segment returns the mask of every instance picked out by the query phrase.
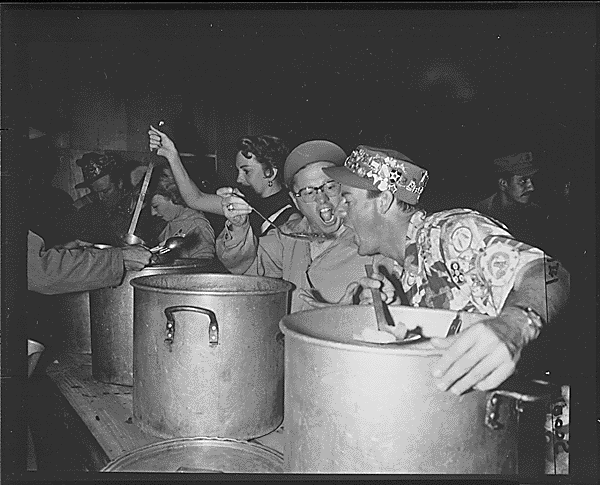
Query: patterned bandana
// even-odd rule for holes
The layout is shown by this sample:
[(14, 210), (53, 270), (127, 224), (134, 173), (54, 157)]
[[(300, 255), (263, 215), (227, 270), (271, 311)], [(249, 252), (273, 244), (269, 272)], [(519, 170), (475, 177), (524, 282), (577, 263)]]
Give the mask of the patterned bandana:
[(411, 163), (409, 158), (397, 151), (374, 148), (362, 145), (357, 147), (345, 161), (344, 166), (359, 177), (371, 179), (372, 186), (381, 191), (389, 190), (399, 199), (410, 204), (416, 204), (427, 183), (429, 177), (427, 171)]

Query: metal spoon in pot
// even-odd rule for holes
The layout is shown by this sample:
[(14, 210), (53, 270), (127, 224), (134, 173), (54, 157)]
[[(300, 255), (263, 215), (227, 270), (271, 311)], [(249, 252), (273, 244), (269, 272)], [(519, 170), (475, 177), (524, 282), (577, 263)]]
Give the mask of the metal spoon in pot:
[(163, 244), (150, 249), (151, 252), (158, 254), (164, 254), (175, 249), (177, 249), (183, 246), (185, 240), (183, 236), (172, 236), (166, 240)]

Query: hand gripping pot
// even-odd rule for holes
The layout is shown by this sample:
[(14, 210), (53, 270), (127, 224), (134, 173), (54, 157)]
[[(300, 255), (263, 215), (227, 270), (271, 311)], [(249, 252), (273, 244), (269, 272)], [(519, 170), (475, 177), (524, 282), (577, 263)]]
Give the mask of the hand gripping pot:
[[(285, 336), (285, 429), (284, 464), (286, 472), (297, 473), (472, 474), (514, 474), (518, 472), (518, 432), (519, 416), (525, 402), (547, 398), (546, 393), (531, 395), (522, 386), (488, 392), (472, 391), (460, 396), (437, 389), (430, 371), (441, 354), (425, 337), (442, 336), (487, 317), (475, 314), (407, 307), (388, 307), (395, 322), (401, 321), (409, 330), (419, 326), (424, 337), (402, 343), (376, 344), (355, 340), (353, 336), (368, 328), (378, 329), (373, 306), (341, 306), (332, 308), (299, 312), (283, 318), (279, 325)], [(543, 451), (543, 425), (540, 429), (541, 447)]]
[(264, 435), (276, 429), (283, 420), (283, 341), (277, 325), (288, 310), (289, 294), (294, 285), (281, 279), (235, 275), (189, 274), (185, 275), (159, 275), (136, 278), (131, 283), (134, 288), (134, 356), (133, 419), (143, 430), (164, 438), (204, 436), (247, 440)]

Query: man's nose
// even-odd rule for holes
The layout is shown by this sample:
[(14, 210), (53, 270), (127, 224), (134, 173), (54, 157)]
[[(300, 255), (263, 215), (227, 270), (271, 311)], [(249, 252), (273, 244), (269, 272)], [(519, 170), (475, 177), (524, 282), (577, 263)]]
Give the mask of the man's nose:
[(157, 214), (157, 213), (154, 207), (152, 207), (151, 210), (151, 214), (152, 216), (156, 216)]
[(243, 174), (242, 173), (238, 173), (238, 175), (236, 181), (239, 184), (243, 184), (244, 180)]
[(528, 179), (527, 182), (527, 186), (528, 190), (533, 191), (534, 189), (534, 185), (532, 180), (530, 179)]
[(316, 192), (316, 197), (315, 195), (316, 200), (320, 202), (324, 202), (329, 201), (329, 198), (325, 193), (323, 189), (317, 189)]

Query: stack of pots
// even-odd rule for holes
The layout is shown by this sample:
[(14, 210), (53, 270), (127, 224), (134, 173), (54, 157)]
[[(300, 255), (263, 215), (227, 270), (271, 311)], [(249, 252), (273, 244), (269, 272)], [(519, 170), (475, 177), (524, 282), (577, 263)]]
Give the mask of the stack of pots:
[(135, 278), (160, 274), (186, 273), (216, 271), (217, 266), (215, 260), (189, 259), (176, 259), (172, 264), (149, 266), (140, 271), (127, 271), (120, 286), (90, 291), (89, 319), (91, 326), (92, 373), (94, 379), (106, 383), (129, 386), (133, 386), (133, 336), (134, 314), (134, 292), (130, 283)]

